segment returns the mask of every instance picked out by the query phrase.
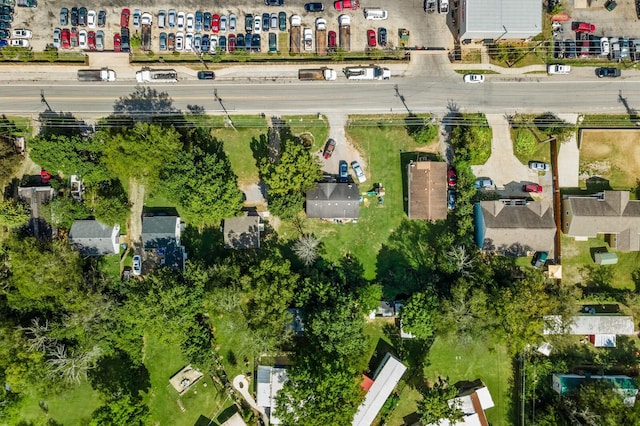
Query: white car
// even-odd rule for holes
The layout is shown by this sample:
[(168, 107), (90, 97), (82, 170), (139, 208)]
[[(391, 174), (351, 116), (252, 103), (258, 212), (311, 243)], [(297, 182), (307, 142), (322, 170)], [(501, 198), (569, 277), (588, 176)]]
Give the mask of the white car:
[(84, 49), (88, 48), (87, 35), (87, 31), (85, 30), (80, 30), (78, 34), (78, 44), (79, 48)]
[(97, 14), (95, 10), (89, 10), (87, 14), (87, 26), (90, 28), (95, 28), (96, 26)]
[(494, 182), (489, 178), (478, 178), (475, 182), (474, 186), (478, 189), (482, 189), (493, 188), (495, 187)]
[(230, 14), (229, 17), (229, 31), (231, 32), (235, 32), (236, 30), (237, 18), (235, 14)]
[(193, 12), (186, 15), (186, 31), (191, 32), (193, 32), (194, 31), (195, 19)]
[(184, 29), (185, 25), (185, 20), (186, 20), (184, 12), (178, 12), (177, 17), (177, 24), (176, 22), (177, 29), (181, 30)]
[(219, 31), (224, 33), (225, 32), (227, 31), (227, 17), (226, 15), (222, 15), (220, 16), (219, 25)]
[(549, 164), (543, 162), (537, 161), (530, 161), (529, 164), (529, 168), (536, 171), (543, 171), (545, 172), (550, 170), (550, 168)]
[(467, 83), (483, 83), (485, 79), (484, 75), (478, 74), (468, 74), (464, 76), (464, 82)]
[(571, 70), (571, 65), (552, 64), (548, 66), (548, 74), (569, 74)]
[(175, 42), (175, 50), (178, 51), (182, 51), (184, 47), (184, 33), (180, 32), (179, 31), (176, 35)]
[(25, 39), (32, 38), (32, 31), (31, 31), (27, 29), (15, 29), (13, 30), (12, 31), (12, 38), (21, 39)]
[(97, 31), (95, 40), (96, 46), (96, 50), (99, 51), (103, 51), (104, 49), (104, 42), (105, 36), (103, 30), (98, 30), (100, 31)]
[(260, 33), (262, 28), (262, 23), (261, 18), (259, 15), (254, 17), (254, 33), (258, 34)]
[(213, 54), (215, 54), (217, 48), (219, 43), (219, 39), (217, 35), (211, 35), (210, 40), (210, 52)]
[[(60, 48), (61, 46), (61, 29), (59, 28), (55, 28), (53, 34), (53, 46), (56, 48)], [(13, 36), (16, 38), (20, 38), (21, 37), (17, 37)]]
[(187, 33), (185, 37), (184, 48), (184, 50), (188, 52), (192, 51), (193, 47), (193, 41), (194, 33)]
[(601, 49), (601, 54), (605, 56), (609, 54), (610, 50), (610, 45), (609, 40), (607, 37), (603, 37), (600, 39)]
[(141, 275), (142, 269), (142, 261), (141, 256), (137, 255), (136, 255), (134, 256), (133, 257), (133, 263), (132, 270), (133, 274), (137, 276)]
[(363, 170), (357, 161), (352, 161), (351, 166), (358, 180), (358, 182), (362, 183), (366, 181), (366, 177), (363, 171)]
[(146, 12), (141, 15), (141, 24), (144, 25), (151, 25), (152, 23), (152, 14), (147, 12)]
[(11, 40), (10, 41), (10, 46), (21, 47), (29, 47), (29, 41), (26, 39), (13, 39)]
[(141, 12), (139, 9), (135, 9), (133, 12), (133, 27), (137, 29), (138, 28), (140, 28), (140, 20)]

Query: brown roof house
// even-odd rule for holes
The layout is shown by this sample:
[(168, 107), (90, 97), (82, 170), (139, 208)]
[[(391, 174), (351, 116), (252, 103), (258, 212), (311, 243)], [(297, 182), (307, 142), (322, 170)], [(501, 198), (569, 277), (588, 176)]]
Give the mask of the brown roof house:
[(306, 193), (306, 213), (308, 218), (316, 218), (339, 221), (344, 221), (357, 220), (359, 217), (360, 197), (358, 185), (351, 183), (323, 182), (317, 184), (317, 186)]
[(411, 219), (420, 219), (433, 221), (447, 218), (447, 164), (444, 162), (420, 161), (411, 161), (408, 166), (407, 172), (408, 192), (408, 217)]
[(537, 251), (547, 251), (550, 255), (553, 251), (556, 228), (552, 210), (549, 204), (545, 202), (532, 202), (522, 205), (518, 204), (506, 203), (500, 200), (483, 201), (474, 205), (475, 229), (475, 236), (476, 244), (483, 250), (498, 252), (503, 255), (514, 256), (524, 256), (531, 255)]
[(630, 200), (630, 193), (626, 191), (605, 191), (594, 196), (567, 196), (562, 201), (562, 231), (567, 235), (573, 237), (577, 240), (585, 240), (590, 237), (595, 237), (599, 234), (604, 234), (607, 241), (611, 247), (623, 251), (640, 251), (640, 201)]
[(260, 248), (260, 233), (264, 230), (264, 226), (260, 220), (260, 216), (244, 216), (226, 219), (225, 218), (223, 227), (224, 241), (225, 248), (234, 249), (256, 249)]

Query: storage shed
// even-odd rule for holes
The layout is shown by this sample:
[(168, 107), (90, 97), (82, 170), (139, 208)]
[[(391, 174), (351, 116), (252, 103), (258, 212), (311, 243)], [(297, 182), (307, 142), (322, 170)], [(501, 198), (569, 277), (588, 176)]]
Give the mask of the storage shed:
[(610, 265), (617, 264), (618, 262), (618, 257), (616, 253), (604, 252), (597, 252), (594, 256), (595, 263), (599, 265)]

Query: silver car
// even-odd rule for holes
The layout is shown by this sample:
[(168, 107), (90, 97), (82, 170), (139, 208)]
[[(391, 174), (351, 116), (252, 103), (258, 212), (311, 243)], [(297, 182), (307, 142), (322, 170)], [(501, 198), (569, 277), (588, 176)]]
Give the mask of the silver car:
[(104, 38), (105, 36), (103, 31), (101, 30), (100, 30), (96, 32), (96, 50), (99, 51), (103, 51), (104, 49)]
[(237, 18), (235, 14), (230, 14), (229, 17), (229, 28), (228, 28), (230, 32), (235, 32), (236, 30)]
[(350, 164), (355, 174), (358, 181), (358, 182), (362, 183), (366, 181), (366, 177), (363, 171), (363, 170), (359, 164), (358, 161), (354, 161)]
[(543, 172), (549, 171), (550, 167), (549, 164), (543, 162), (535, 161), (530, 161), (529, 163), (529, 167), (531, 170), (540, 171), (545, 171)]

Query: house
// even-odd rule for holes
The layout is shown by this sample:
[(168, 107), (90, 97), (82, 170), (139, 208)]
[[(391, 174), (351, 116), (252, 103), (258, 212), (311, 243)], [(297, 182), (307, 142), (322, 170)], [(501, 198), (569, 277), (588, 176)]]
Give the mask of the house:
[(315, 188), (306, 193), (306, 213), (308, 218), (316, 218), (339, 221), (344, 221), (357, 220), (359, 217), (360, 197), (358, 185), (351, 183), (324, 182), (317, 183)]
[[(456, 407), (462, 411), (463, 416), (460, 420), (453, 422), (443, 419), (437, 423), (438, 426), (488, 426), (489, 424), (484, 411), (495, 406), (490, 393), (487, 387), (482, 384), (460, 392), (457, 397), (447, 401), (451, 407)], [(431, 424), (427, 426), (437, 426), (435, 424)], [(482, 383), (478, 380), (477, 382)]]
[(258, 366), (257, 371), (257, 382), (256, 389), (257, 397), (256, 404), (264, 409), (270, 420), (270, 424), (280, 424), (281, 422), (276, 415), (276, 397), (278, 392), (283, 388), (284, 384), (288, 379), (288, 374), (285, 368), (266, 366)]
[(407, 367), (403, 364), (395, 357), (387, 352), (373, 377), (373, 383), (365, 396), (364, 400), (359, 407), (354, 417), (352, 424), (354, 426), (370, 426), (402, 377)]
[(419, 219), (431, 221), (447, 219), (447, 164), (443, 162), (423, 161), (411, 161), (408, 166), (407, 170), (408, 194), (408, 217), (411, 219)]
[(635, 335), (635, 328), (633, 317), (629, 316), (615, 315), (603, 315), (589, 314), (587, 315), (580, 315), (572, 317), (567, 323), (563, 323), (561, 315), (552, 315), (544, 317), (544, 325), (543, 334), (547, 335), (558, 334), (565, 334), (585, 336), (589, 336), (589, 340), (597, 347), (616, 347), (616, 335)]
[(552, 387), (559, 395), (563, 396), (580, 387), (586, 381), (591, 380), (608, 381), (612, 383), (616, 390), (624, 399), (624, 404), (631, 407), (635, 404), (638, 389), (635, 380), (628, 376), (622, 375), (594, 375), (584, 376), (573, 374), (552, 374)]
[(391, 301), (392, 302), (386, 301), (380, 301), (378, 307), (374, 310), (370, 311), (369, 315), (369, 319), (374, 319), (378, 317), (392, 318), (396, 316), (395, 302)]
[(76, 220), (73, 223), (69, 233), (69, 240), (70, 244), (76, 247), (82, 256), (96, 256), (119, 253), (119, 241), (120, 225), (110, 226), (106, 225), (95, 220)]
[(185, 262), (187, 258), (187, 254), (180, 241), (182, 225), (179, 217), (168, 215), (156, 215), (154, 216), (144, 216), (142, 220), (142, 230), (141, 234), (143, 246), (147, 254), (146, 259), (154, 258), (160, 266), (167, 266), (176, 270), (183, 270), (185, 266)]
[(223, 228), (224, 246), (229, 249), (256, 249), (260, 248), (260, 234), (264, 227), (259, 216), (244, 216), (242, 217), (230, 218), (224, 220)]
[(602, 234), (611, 247), (621, 251), (640, 251), (640, 200), (630, 200), (630, 193), (626, 191), (605, 191), (594, 196), (566, 196), (562, 201), (562, 232), (579, 241)]
[(523, 256), (532, 255), (535, 251), (547, 252), (552, 256), (556, 231), (556, 227), (552, 209), (548, 203), (539, 201), (523, 204), (506, 203), (500, 200), (482, 201), (474, 205), (475, 233), (476, 244), (482, 249), (510, 256)]
[(457, 10), (457, 20), (459, 28), (458, 39), (463, 41), (480, 40), (488, 40), (492, 41), (514, 39), (528, 39), (537, 35), (542, 31), (542, 8), (539, 0), (460, 0), (460, 4)]
[(29, 227), (34, 236), (41, 238), (51, 238), (53, 231), (50, 225), (41, 217), (40, 210), (41, 206), (51, 201), (54, 197), (55, 192), (51, 186), (45, 185), (47, 186), (40, 186), (18, 187), (18, 195), (20, 199), (28, 203), (30, 207), (30, 213)]

